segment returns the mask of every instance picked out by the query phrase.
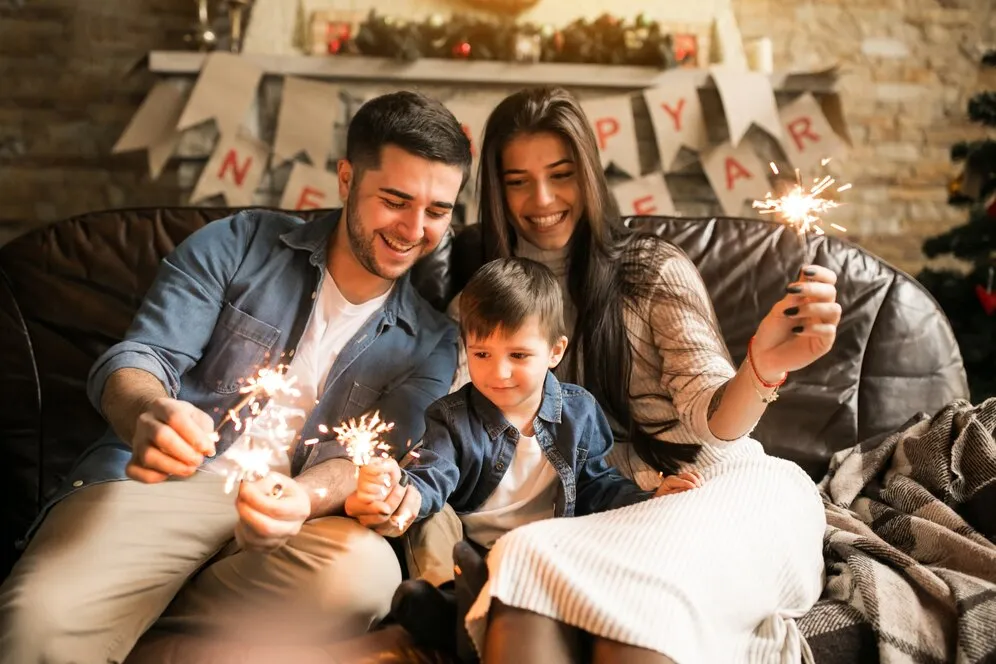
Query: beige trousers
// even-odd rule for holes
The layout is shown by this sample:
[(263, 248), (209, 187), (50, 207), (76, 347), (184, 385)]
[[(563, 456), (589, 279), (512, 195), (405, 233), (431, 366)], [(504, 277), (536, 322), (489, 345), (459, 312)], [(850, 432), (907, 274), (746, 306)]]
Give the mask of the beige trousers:
[(116, 664), (123, 662), (141, 635), (154, 624), (167, 630), (210, 634), (236, 630), (240, 639), (307, 638), (332, 640), (361, 634), (387, 614), (393, 594), (401, 579), (396, 556), (385, 539), (347, 518), (331, 517), (310, 521), (281, 548), (269, 554), (240, 551), (231, 540), (237, 519), (233, 496), (224, 494), (222, 476), (199, 472), (193, 478), (148, 485), (129, 480), (104, 483), (81, 489), (55, 505), (0, 590), (0, 664)]
[(423, 579), (437, 587), (455, 578), (454, 567), (453, 550), (456, 544), (464, 538), (462, 523), (452, 507), (447, 503), (440, 512), (410, 528), (403, 537), (403, 547), (409, 575), (412, 579), (419, 578)]

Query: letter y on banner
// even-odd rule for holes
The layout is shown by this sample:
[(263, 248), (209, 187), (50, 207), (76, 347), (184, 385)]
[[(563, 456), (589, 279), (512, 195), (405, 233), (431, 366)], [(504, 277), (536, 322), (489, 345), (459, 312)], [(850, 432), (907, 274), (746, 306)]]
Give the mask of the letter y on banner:
[(666, 172), (670, 169), (681, 148), (685, 147), (698, 152), (708, 145), (707, 129), (697, 88), (704, 82), (707, 75), (702, 71), (676, 69), (665, 72), (657, 86), (643, 92), (655, 133), (662, 170)]
[(637, 139), (633, 117), (632, 103), (628, 94), (587, 101), (583, 101), (581, 105), (594, 132), (601, 159), (603, 169), (612, 163), (632, 177), (639, 177), (641, 173)]

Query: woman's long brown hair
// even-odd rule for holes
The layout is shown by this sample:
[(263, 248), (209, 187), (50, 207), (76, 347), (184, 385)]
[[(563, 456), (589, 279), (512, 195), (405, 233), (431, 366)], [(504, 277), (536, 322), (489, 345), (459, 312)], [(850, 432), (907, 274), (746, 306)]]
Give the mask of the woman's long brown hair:
[(643, 460), (656, 469), (669, 474), (678, 471), (682, 462), (693, 462), (701, 446), (694, 444), (663, 443), (653, 437), (676, 426), (677, 420), (655, 421), (635, 421), (632, 408), (632, 399), (668, 399), (667, 395), (631, 395), (630, 384), (635, 354), (624, 323), (623, 313), (626, 306), (641, 311), (640, 302), (648, 297), (676, 296), (664, 293), (652, 267), (640, 264), (639, 256), (646, 252), (634, 251), (639, 241), (655, 242), (655, 252), (674, 256), (679, 250), (655, 236), (632, 232), (623, 225), (603, 172), (594, 135), (578, 102), (568, 91), (558, 88), (531, 88), (506, 97), (492, 112), (486, 126), (480, 154), (480, 216), (485, 260), (510, 256), (514, 252), (516, 237), (504, 196), (502, 152), (516, 136), (546, 132), (561, 136), (572, 152), (584, 208), (569, 245), (568, 291), (578, 312), (566, 361), (571, 377), (578, 377), (585, 388), (591, 392)]

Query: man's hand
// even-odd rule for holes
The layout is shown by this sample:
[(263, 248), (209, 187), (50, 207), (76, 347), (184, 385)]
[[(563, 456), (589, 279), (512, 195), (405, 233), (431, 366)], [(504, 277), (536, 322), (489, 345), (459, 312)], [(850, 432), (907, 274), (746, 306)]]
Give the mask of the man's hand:
[(311, 500), (305, 488), (290, 477), (271, 471), (263, 478), (254, 482), (244, 482), (240, 484), (236, 504), (239, 520), (235, 530), (236, 541), (245, 549), (256, 551), (271, 551), (280, 547), (290, 538), (297, 534), (311, 513)]
[(131, 442), (132, 456), (125, 471), (130, 479), (146, 483), (156, 483), (166, 480), (169, 476), (190, 477), (202, 463), (205, 456), (213, 456), (215, 452), (213, 418), (190, 403), (165, 397), (159, 397), (150, 401), (138, 417)]
[(702, 486), (703, 480), (701, 475), (698, 471), (692, 470), (664, 477), (655, 494), (654, 498), (666, 495), (680, 493), (697, 488)]
[(359, 523), (386, 537), (397, 537), (404, 533), (420, 510), (422, 499), (421, 495), (414, 487), (407, 484), (407, 476), (403, 475), (396, 461), (390, 458), (376, 460), (365, 466), (361, 467), (357, 481), (357, 490), (346, 499), (345, 508), (346, 514), (356, 519)]

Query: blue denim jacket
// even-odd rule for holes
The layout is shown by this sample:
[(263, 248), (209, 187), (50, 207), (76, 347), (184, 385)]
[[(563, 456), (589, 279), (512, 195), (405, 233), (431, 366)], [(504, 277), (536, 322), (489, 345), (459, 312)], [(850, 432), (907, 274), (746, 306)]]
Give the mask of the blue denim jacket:
[[(270, 211), (248, 210), (207, 224), (185, 240), (165, 259), (124, 340), (107, 350), (92, 367), (87, 387), (90, 402), (98, 408), (107, 378), (116, 370), (128, 367), (142, 369), (158, 377), (171, 397), (188, 401), (213, 416), (217, 425), (243, 395), (238, 392), (244, 380), (262, 368), (290, 362), (314, 308), (319, 285), (326, 276), (326, 249), (341, 215), (341, 210), (312, 222)], [(332, 366), (319, 401), (301, 433), (303, 439), (320, 438), (318, 445), (298, 445), (290, 467), (293, 476), (323, 461), (346, 456), (346, 451), (331, 435), (319, 432), (319, 425), (337, 426), (342, 421), (375, 410), (396, 426), (386, 438), (400, 458), (408, 441), (422, 437), (425, 408), (448, 391), (456, 368), (458, 335), (455, 325), (416, 293), (407, 276), (397, 281), (383, 308), (372, 316), (344, 347)], [(131, 449), (110, 430), (81, 457), (54, 500), (85, 484), (124, 478)], [(230, 424), (222, 427), (216, 452), (222, 453), (238, 435)]]
[[(416, 520), (422, 520), (440, 511), (447, 501), (458, 514), (474, 513), (497, 488), (512, 460), (520, 433), (495, 405), (469, 383), (459, 390), (436, 401), (426, 412), (426, 428), (418, 458), (405, 468), (409, 481), (422, 495), (422, 505)], [(608, 465), (605, 458), (611, 448), (613, 440), (608, 421), (593, 396), (580, 386), (560, 382), (548, 371), (540, 410), (533, 423), (538, 443), (561, 480), (554, 507), (554, 517), (567, 517), (598, 512), (646, 500), (652, 495)]]

